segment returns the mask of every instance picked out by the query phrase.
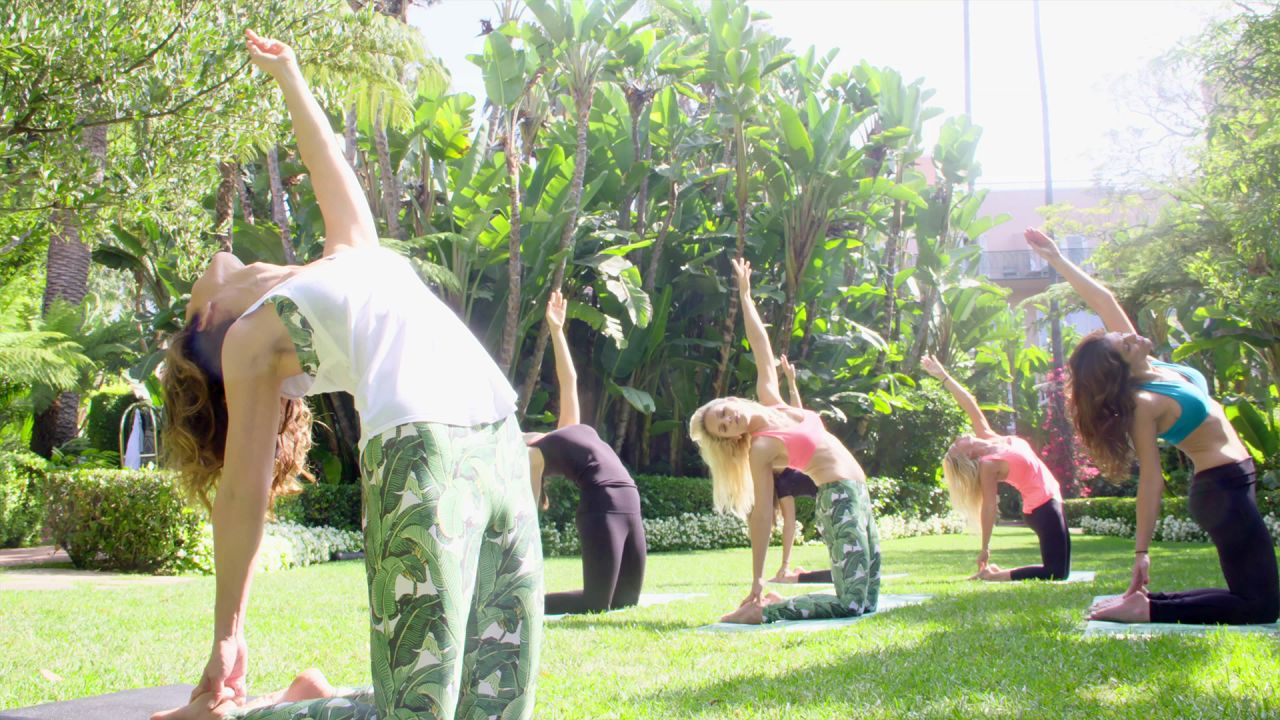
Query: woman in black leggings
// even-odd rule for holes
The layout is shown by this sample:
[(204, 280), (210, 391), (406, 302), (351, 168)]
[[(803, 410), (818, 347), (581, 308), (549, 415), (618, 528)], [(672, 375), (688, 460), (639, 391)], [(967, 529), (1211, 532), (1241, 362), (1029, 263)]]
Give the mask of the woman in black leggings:
[(583, 590), (545, 594), (546, 614), (584, 613), (634, 606), (639, 600), (643, 580), (647, 549), (641, 517), (640, 498), (634, 481), (612, 448), (599, 437), (594, 428), (579, 423), (579, 405), (576, 386), (576, 375), (564, 329), (567, 303), (559, 292), (552, 292), (545, 316), (551, 331), (560, 394), (557, 430), (545, 434), (529, 433), (525, 437), (529, 448), (532, 487), (535, 498), (544, 498), (543, 478), (548, 475), (561, 475), (577, 483), (581, 493), (576, 522), (580, 537), (583, 566)]
[[(1107, 332), (1096, 332), (1080, 342), (1070, 360), (1073, 414), (1079, 435), (1102, 470), (1115, 477), (1127, 476), (1135, 454), (1140, 466), (1135, 554), (1131, 583), (1123, 596), (1095, 605), (1091, 618), (1124, 622), (1165, 622), (1245, 624), (1274, 622), (1280, 614), (1280, 589), (1274, 545), (1254, 500), (1256, 477), (1251, 457), (1220, 406), (1209, 394), (1204, 377), (1192, 368), (1161, 362), (1150, 357), (1152, 342), (1138, 334), (1113, 294), (1060, 254), (1055, 242), (1036, 229), (1027, 229), (1026, 238), (1032, 249), (1056, 269), (1104, 322)], [(1186, 454), (1196, 469), (1187, 501), (1192, 516), (1215, 544), (1227, 587), (1164, 593), (1147, 593), (1151, 564), (1148, 552), (1159, 513), (1164, 482), (1157, 439), (1163, 439)]]

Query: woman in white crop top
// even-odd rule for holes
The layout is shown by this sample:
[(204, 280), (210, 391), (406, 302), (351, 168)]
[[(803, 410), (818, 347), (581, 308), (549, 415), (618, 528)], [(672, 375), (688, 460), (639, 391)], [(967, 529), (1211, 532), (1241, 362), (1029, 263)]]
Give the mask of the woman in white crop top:
[[(182, 717), (223, 716), (266, 718), (305, 716), (337, 718), (406, 715), (453, 718), (458, 707), (482, 706), (489, 715), (530, 718), (543, 613), (541, 551), (525, 451), (513, 414), (516, 394), (468, 329), (426, 287), (403, 258), (378, 247), (375, 223), (360, 186), (286, 44), (245, 32), (250, 59), (279, 82), (292, 118), (299, 148), (326, 225), (325, 257), (305, 266), (245, 265), (229, 253), (219, 253), (193, 286), (184, 327), (170, 343), (164, 372), (167, 451), (188, 489), (212, 511), (217, 582), (212, 653), (189, 705), (176, 712)], [(310, 443), (310, 417), (300, 395), (339, 390), (353, 393), (362, 420), (361, 468), (365, 506), (365, 550), (370, 599), (372, 688), (339, 695), (311, 673), (275, 699), (293, 702), (250, 708), (244, 704), (248, 650), (244, 630), (251, 576), (267, 513), (275, 496), (297, 491)], [(485, 618), (468, 638), (468, 621), (474, 612)]]

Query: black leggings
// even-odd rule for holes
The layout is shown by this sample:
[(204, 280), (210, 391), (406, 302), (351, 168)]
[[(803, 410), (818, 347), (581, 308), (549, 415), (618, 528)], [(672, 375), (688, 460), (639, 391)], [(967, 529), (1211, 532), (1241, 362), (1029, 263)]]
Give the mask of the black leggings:
[(819, 570), (821, 571), (803, 572), (797, 576), (797, 583), (833, 583), (832, 575), (830, 570)]
[(1195, 474), (1189, 494), (1188, 504), (1191, 516), (1208, 535), (1216, 547), (1228, 589), (1200, 589), (1181, 592), (1149, 594), (1151, 622), (1210, 624), (1250, 624), (1275, 622), (1280, 614), (1280, 585), (1273, 542), (1255, 503), (1256, 474), (1252, 461), (1247, 461), (1217, 467)]
[(581, 540), (583, 569), (583, 590), (545, 594), (545, 614), (567, 614), (601, 611), (634, 605), (639, 601), (645, 568), (647, 546), (640, 513), (595, 512), (577, 515), (576, 522)]
[(1016, 581), (1032, 579), (1065, 580), (1070, 572), (1070, 539), (1061, 499), (1053, 498), (1024, 516), (1026, 523), (1038, 535), (1042, 561), (1041, 565), (1019, 567), (1011, 571), (1011, 580)]

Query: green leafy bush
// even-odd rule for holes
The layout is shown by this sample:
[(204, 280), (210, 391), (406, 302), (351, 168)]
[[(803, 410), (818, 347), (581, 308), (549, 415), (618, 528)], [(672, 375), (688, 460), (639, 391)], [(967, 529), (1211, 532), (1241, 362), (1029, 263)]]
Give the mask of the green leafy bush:
[(43, 523), (45, 506), (42, 485), (46, 467), (44, 459), (30, 452), (0, 452), (0, 547), (20, 547), (36, 539)]
[[(362, 533), (328, 527), (308, 527), (296, 523), (276, 520), (265, 524), (261, 544), (255, 563), (257, 573), (304, 566), (329, 561), (335, 553), (364, 550)], [(180, 550), (177, 571), (214, 575), (214, 562), (212, 526), (205, 522), (201, 529), (199, 542), (188, 550)]]
[[(634, 475), (640, 497), (642, 514), (646, 519), (672, 517), (688, 514), (712, 513), (712, 495), (711, 480), (706, 477), (683, 477), (656, 475)], [(573, 528), (581, 493), (575, 483), (559, 476), (547, 477), (544, 486), (549, 506), (542, 516), (543, 524), (551, 523), (560, 528)]]
[[(1069, 526), (1079, 527), (1086, 516), (1098, 521), (1105, 520), (1114, 520), (1122, 522), (1131, 527), (1136, 525), (1136, 498), (1100, 497), (1068, 499), (1064, 501), (1064, 512)], [(1170, 517), (1180, 520), (1191, 520), (1187, 505), (1187, 497), (1163, 497), (1161, 511), (1162, 517)], [(1280, 517), (1280, 491), (1257, 492), (1256, 499), (1260, 513), (1264, 516), (1271, 515)]]
[(357, 484), (326, 484), (304, 484), (304, 489), (299, 497), (302, 507), (302, 524), (310, 526), (326, 526), (344, 530), (362, 530), (362, 505), (361, 486)]
[(76, 567), (170, 574), (181, 569), (182, 558), (199, 545), (204, 515), (186, 502), (174, 473), (160, 470), (122, 470), (82, 469), (51, 472), (46, 478), (47, 523), (57, 544), (65, 549)]
[[(643, 519), (649, 553), (746, 547), (750, 545), (746, 523), (736, 516), (705, 512), (701, 513), (687, 513), (673, 517)], [(964, 523), (960, 518), (949, 515), (924, 519), (911, 517), (891, 516), (876, 518), (881, 539), (964, 532)], [(580, 551), (580, 539), (574, 525), (562, 528), (545, 522), (540, 529), (544, 556), (577, 555)], [(800, 534), (805, 537), (817, 536), (816, 530), (798, 519)], [(781, 526), (775, 525), (771, 537), (771, 544), (778, 545), (781, 541)], [(797, 539), (797, 545), (822, 541)]]
[(104, 390), (94, 394), (90, 400), (86, 424), (85, 436), (89, 447), (119, 453), (119, 439), (121, 418), (128, 407), (137, 401), (131, 390), (125, 387), (121, 389)]
[(929, 381), (901, 394), (912, 409), (896, 408), (890, 414), (877, 416), (867, 436), (869, 451), (859, 452), (859, 459), (870, 476), (896, 479), (890, 492), (878, 492), (872, 488), (873, 501), (881, 503), (890, 497), (888, 504), (877, 505), (877, 512), (908, 517), (926, 518), (949, 512), (947, 494), (940, 473), (941, 459), (955, 437), (969, 429), (967, 417), (940, 383)]

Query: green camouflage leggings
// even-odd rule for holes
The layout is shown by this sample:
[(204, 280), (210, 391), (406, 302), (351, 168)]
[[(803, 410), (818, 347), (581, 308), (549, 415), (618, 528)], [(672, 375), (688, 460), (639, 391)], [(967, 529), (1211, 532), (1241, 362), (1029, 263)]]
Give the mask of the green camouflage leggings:
[(263, 720), (306, 718), (325, 720), (436, 718), (530, 718), (532, 713), (542, 630), (543, 600), (541, 548), (534, 502), (529, 487), (527, 452), (514, 418), (490, 425), (466, 429), (424, 422), (399, 426), (368, 442), (361, 459), (364, 482), (366, 565), (370, 596), (372, 688), (328, 699), (281, 704), (246, 712), (242, 717)]
[(820, 485), (816, 500), (815, 519), (828, 548), (835, 594), (808, 594), (790, 598), (783, 602), (766, 606), (763, 611), (763, 622), (856, 616), (876, 610), (879, 596), (881, 560), (879, 548), (879, 537), (866, 484), (849, 480)]

